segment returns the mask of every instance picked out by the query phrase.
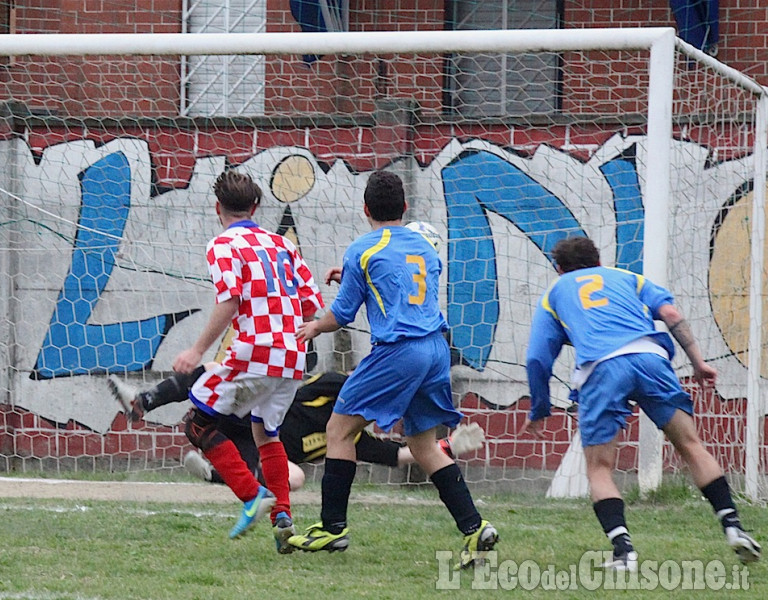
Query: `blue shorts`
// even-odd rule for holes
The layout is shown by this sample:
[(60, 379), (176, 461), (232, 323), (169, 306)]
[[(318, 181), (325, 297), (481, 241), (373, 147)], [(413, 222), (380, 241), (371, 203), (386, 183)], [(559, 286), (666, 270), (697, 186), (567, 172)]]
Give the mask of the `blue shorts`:
[(453, 407), (450, 380), (450, 350), (441, 332), (437, 332), (421, 338), (409, 338), (392, 343), (374, 345), (370, 354), (363, 359), (344, 384), (335, 403), (334, 412), (345, 415), (358, 415), (369, 421), (374, 421), (383, 431), (389, 431), (402, 417), (404, 425), (404, 435), (411, 436), (429, 430), (441, 424), (452, 428), (458, 424), (463, 415)]
[(671, 419), (678, 408), (692, 416), (693, 406), (689, 394), (684, 391), (669, 361), (663, 357), (653, 353), (641, 353), (616, 356), (598, 364), (578, 393), (579, 423), (583, 446), (606, 444), (614, 439), (620, 430), (626, 428), (626, 419), (633, 413), (629, 401), (634, 400), (658, 428), (662, 429)]

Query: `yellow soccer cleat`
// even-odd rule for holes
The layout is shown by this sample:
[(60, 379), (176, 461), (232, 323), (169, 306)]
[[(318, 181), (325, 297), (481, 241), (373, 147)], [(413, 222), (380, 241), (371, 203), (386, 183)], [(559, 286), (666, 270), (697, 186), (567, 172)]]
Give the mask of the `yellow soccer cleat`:
[(475, 532), (464, 537), (464, 544), (459, 557), (459, 561), (456, 566), (457, 569), (466, 569), (477, 563), (481, 562), (485, 557), (487, 553), (493, 549), (499, 538), (498, 533), (494, 527), (487, 521), (483, 520), (478, 528)]
[(322, 529), (322, 523), (316, 523), (308, 528), (304, 534), (289, 537), (287, 541), (289, 545), (297, 549), (304, 551), (314, 552), (323, 550), (331, 552), (338, 551), (345, 551), (349, 544), (348, 527), (346, 527), (338, 534), (333, 534)]

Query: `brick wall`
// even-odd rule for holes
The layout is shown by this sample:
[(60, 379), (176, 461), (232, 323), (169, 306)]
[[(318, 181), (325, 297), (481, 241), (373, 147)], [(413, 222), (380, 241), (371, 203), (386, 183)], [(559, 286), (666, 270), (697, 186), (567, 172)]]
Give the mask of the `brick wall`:
[(142, 0), (129, 3), (112, 0), (16, 0), (17, 33), (169, 33), (180, 32), (182, 0)]
[[(85, 59), (70, 57), (65, 60), (34, 61), (21, 57), (14, 60), (0, 72), (0, 98), (12, 98), (27, 105), (33, 111), (64, 115), (91, 116), (140, 115), (155, 116), (178, 114), (179, 100), (179, 61), (173, 57), (95, 58)], [(145, 6), (143, 10), (126, 9), (124, 4), (107, 0), (17, 0), (16, 5), (16, 33), (176, 33), (181, 31), (181, 0), (153, 0), (135, 3)]]
[[(764, 0), (719, 0), (719, 29), (718, 60), (752, 77), (764, 86), (768, 84), (768, 4)], [(565, 22), (567, 27), (621, 27), (644, 26), (675, 26), (674, 17), (667, 1), (641, 2), (634, 0), (565, 0)]]
[[(416, 99), (425, 110), (439, 110), (442, 102), (442, 59), (435, 57), (399, 60), (391, 56), (369, 57), (325, 57), (313, 63), (306, 63), (299, 55), (287, 58), (269, 58), (267, 69), (267, 112), (274, 114), (295, 113), (297, 109), (312, 113), (326, 114), (372, 112), (375, 100), (382, 97)], [(444, 3), (433, 0), (397, 0), (391, 2), (364, 0), (355, 3), (350, 15), (350, 31), (387, 31), (442, 30), (444, 25)], [(279, 0), (268, 0), (267, 7), (268, 30), (276, 32), (301, 32), (287, 8), (287, 3)]]
[[(386, 57), (377, 64), (370, 59), (357, 57), (340, 62), (337, 57), (327, 57), (310, 68), (296, 59), (272, 65), (270, 72), (281, 76), (270, 83), (269, 109), (278, 113), (291, 109), (291, 97), (295, 95), (311, 113), (368, 111), (371, 99), (387, 95), (387, 81), (397, 77), (399, 94), (416, 99), (426, 113), (439, 112), (441, 107), (442, 65), (438, 59), (425, 59), (409, 62)], [(763, 83), (768, 85), (768, 29), (763, 26), (768, 20), (768, 4), (759, 0), (720, 0), (720, 35), (718, 59)], [(594, 80), (599, 77), (600, 61), (588, 56), (584, 61), (574, 63), (576, 72), (566, 74), (563, 109), (567, 112), (611, 114), (645, 112), (645, 100), (635, 101), (636, 91), (647, 84), (644, 64), (633, 73), (631, 56), (621, 82), (613, 81), (604, 86), (594, 86)], [(635, 0), (565, 0), (565, 26), (574, 28), (607, 27), (675, 26), (673, 14), (667, 2), (639, 3)], [(400, 0), (389, 2), (367, 0), (355, 3), (350, 19), (350, 29), (354, 31), (379, 30), (423, 30), (442, 29), (445, 20), (444, 3), (436, 0)], [(300, 31), (283, 3), (270, 0), (268, 14), (270, 31)], [(688, 77), (689, 82), (681, 81), (683, 89), (694, 78)], [(355, 92), (354, 100), (349, 94)]]
[[(35, 65), (20, 57), (0, 72), (0, 98), (15, 98), (36, 110), (81, 116), (175, 116), (179, 106), (180, 70), (177, 60), (154, 58), (49, 61)], [(443, 62), (439, 57), (405, 60), (390, 57), (326, 57), (310, 65), (297, 56), (267, 60), (266, 105), (268, 114), (308, 113), (327, 114), (370, 112), (377, 99), (399, 97), (417, 100), (426, 114), (440, 112), (442, 106)], [(147, 0), (126, 4), (111, 0), (16, 0), (16, 26), (19, 33), (104, 33), (119, 32), (156, 33), (181, 31), (181, 0)], [(768, 4), (760, 0), (721, 0), (719, 59), (768, 85)], [(362, 0), (354, 3), (349, 22), (351, 31), (386, 30), (442, 30), (445, 19), (444, 0)], [(565, 0), (565, 27), (618, 27), (675, 25), (668, 2), (639, 3), (635, 0)], [(630, 90), (635, 86), (617, 86), (592, 98), (584, 82), (585, 70), (566, 78), (566, 98), (581, 99), (590, 106), (577, 112), (632, 111), (619, 88)], [(283, 0), (267, 0), (268, 32), (300, 32)]]

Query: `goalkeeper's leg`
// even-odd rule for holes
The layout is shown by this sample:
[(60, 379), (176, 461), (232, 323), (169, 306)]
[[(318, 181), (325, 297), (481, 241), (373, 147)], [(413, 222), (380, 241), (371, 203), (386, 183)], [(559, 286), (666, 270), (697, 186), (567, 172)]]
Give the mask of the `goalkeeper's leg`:
[(176, 373), (147, 390), (140, 391), (114, 375), (109, 376), (107, 382), (111, 392), (121, 405), (132, 421), (137, 421), (143, 418), (144, 414), (155, 409), (168, 404), (182, 402), (188, 399), (189, 390), (194, 383), (205, 371), (205, 367), (201, 366), (188, 374)]
[(189, 390), (195, 382), (205, 371), (206, 367), (201, 365), (190, 373), (175, 373), (152, 388), (145, 392), (146, 402), (145, 409), (149, 411), (159, 407), (172, 403), (183, 402), (189, 398)]

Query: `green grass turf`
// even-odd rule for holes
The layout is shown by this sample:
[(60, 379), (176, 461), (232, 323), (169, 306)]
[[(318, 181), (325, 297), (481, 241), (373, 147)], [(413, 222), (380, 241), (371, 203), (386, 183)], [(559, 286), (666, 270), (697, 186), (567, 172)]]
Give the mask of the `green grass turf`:
[[(431, 488), (412, 490), (362, 487), (353, 490), (353, 499), (368, 496), (377, 502), (353, 503), (350, 508), (351, 544), (347, 552), (276, 554), (268, 522), (260, 522), (242, 539), (231, 541), (226, 536), (239, 511), (239, 504), (152, 504), (56, 500), (0, 499), (3, 538), (0, 547), (0, 598), (206, 600), (363, 598), (406, 599), (433, 597), (458, 598), (503, 597), (522, 592), (526, 598), (682, 598), (691, 593), (680, 586), (667, 592), (659, 584), (654, 591), (586, 589), (602, 572), (574, 580), (573, 575), (586, 551), (610, 549), (587, 500), (559, 501), (511, 495), (476, 495), (483, 516), (493, 522), (501, 536), (495, 561), (502, 569), (455, 574), (438, 562), (436, 552), (458, 552), (462, 539), (442, 505), (423, 501), (436, 499)], [(763, 562), (751, 566), (746, 575), (722, 535), (708, 504), (683, 485), (668, 487), (649, 501), (633, 500), (626, 514), (640, 558), (657, 562), (693, 560), (722, 562), (723, 583), (748, 583), (749, 590), (698, 590), (698, 598), (768, 598), (768, 569)], [(564, 572), (569, 576), (568, 589), (557, 591), (539, 586), (530, 591), (502, 589), (515, 585), (514, 567), (523, 564), (543, 572)], [(763, 507), (741, 504), (743, 520), (759, 539), (768, 529), (768, 514)], [(293, 512), (298, 527), (308, 526), (319, 518), (319, 505), (296, 505)], [(675, 564), (664, 567), (674, 576)]]

